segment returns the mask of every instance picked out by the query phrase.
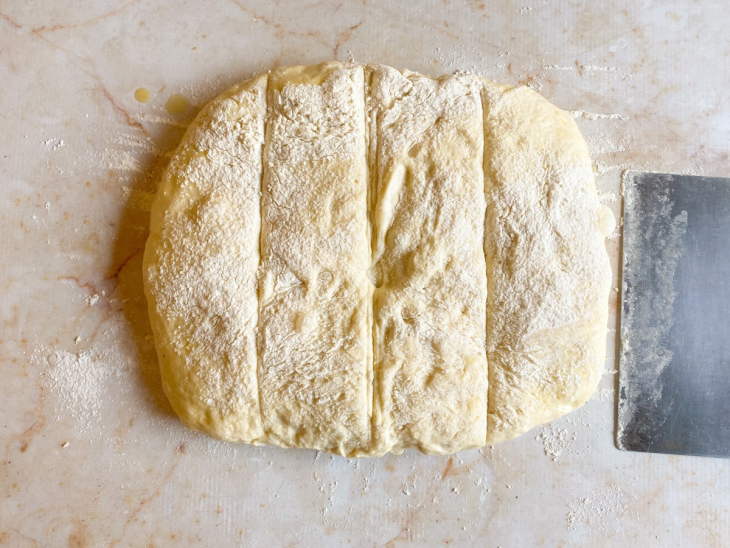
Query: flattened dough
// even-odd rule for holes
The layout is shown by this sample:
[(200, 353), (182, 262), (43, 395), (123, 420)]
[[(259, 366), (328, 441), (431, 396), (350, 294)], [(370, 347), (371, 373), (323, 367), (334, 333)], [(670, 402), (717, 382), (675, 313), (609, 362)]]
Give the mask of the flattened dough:
[(372, 359), (369, 315), (372, 289), (366, 273), (370, 263), (367, 221), (367, 180), (363, 68), (358, 65), (329, 64), (316, 67), (296, 67), (274, 71), (269, 78), (269, 107), (262, 210), (260, 317), (260, 360), (259, 375), (262, 417), (270, 442), (281, 446), (314, 448), (349, 455), (369, 446)]
[(611, 274), (603, 239), (614, 229), (605, 220), (613, 214), (598, 201), (588, 150), (572, 117), (526, 87), (510, 88), (486, 82), (483, 89), (485, 122), (485, 170), (487, 193), (487, 208), (485, 248), (488, 284), (487, 344), (489, 367), (489, 402), (488, 443), (506, 440), (565, 414), (582, 405), (596, 389), (603, 367)]
[(503, 86), (468, 74), (434, 79), (375, 65), (331, 62), (322, 65), (284, 68), (236, 86), (209, 104), (192, 124), (165, 174), (153, 206), (150, 235), (144, 256), (145, 286), (165, 392), (185, 425), (229, 441), (320, 449), (348, 456), (372, 456), (411, 448), (442, 454), (508, 439), (573, 410), (585, 402), (597, 386), (604, 359), (610, 270), (603, 240), (612, 230), (612, 215), (598, 200), (587, 150), (572, 118), (527, 88)]
[(258, 319), (257, 272), (259, 257), (261, 156), (264, 139), (265, 98), (267, 77), (262, 76), (230, 89), (201, 111), (185, 136), (162, 180), (152, 209), (150, 234), (144, 254), (145, 286), (164, 390), (174, 409), (186, 425), (225, 440), (258, 443), (264, 435), (260, 415), (257, 375), (256, 328)]
[(464, 448), (484, 446), (486, 435), (487, 362), (485, 348), (486, 266), (483, 250), (485, 202), (482, 165), (483, 137), (480, 89), (473, 78), (442, 77), (439, 81), (416, 74), (403, 74), (386, 67), (375, 67), (372, 76), (372, 96), (376, 105), (376, 167), (373, 174), (375, 195), (373, 221), (374, 274), (377, 286), (373, 301), (375, 368), (375, 409), (377, 444), (396, 452), (411, 446), (429, 453), (451, 453)]

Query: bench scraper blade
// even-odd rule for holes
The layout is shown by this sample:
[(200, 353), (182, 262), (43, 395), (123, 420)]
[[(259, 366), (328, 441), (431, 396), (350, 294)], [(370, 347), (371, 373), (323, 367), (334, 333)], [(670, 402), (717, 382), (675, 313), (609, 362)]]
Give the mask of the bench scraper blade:
[(652, 173), (630, 172), (625, 176), (622, 263), (621, 346), (620, 355), (617, 447), (630, 451), (723, 457), (730, 457), (730, 179)]

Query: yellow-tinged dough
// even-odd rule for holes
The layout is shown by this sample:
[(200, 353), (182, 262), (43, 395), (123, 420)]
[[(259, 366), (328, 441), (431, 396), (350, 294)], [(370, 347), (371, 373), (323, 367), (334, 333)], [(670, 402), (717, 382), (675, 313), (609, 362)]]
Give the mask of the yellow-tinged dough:
[(483, 235), (485, 207), (482, 164), (483, 136), (480, 90), (475, 78), (447, 76), (437, 80), (414, 74), (402, 74), (385, 66), (373, 69), (371, 88), (377, 127), (376, 133), (373, 233), (375, 291), (373, 300), (375, 421), (376, 447), (398, 452), (413, 446), (427, 453), (447, 454), (467, 448), (484, 446), (486, 437), (487, 362), (485, 349), (486, 281)]
[(262, 442), (263, 437), (258, 398), (256, 336), (258, 301), (256, 294), (260, 222), (259, 201), (267, 76), (262, 76), (230, 89), (201, 111), (176, 152), (162, 180), (152, 209), (150, 235), (144, 254), (145, 287), (161, 372), (163, 388), (174, 409), (186, 425), (225, 440), (252, 443)]
[(581, 406), (597, 386), (604, 358), (610, 272), (603, 240), (615, 227), (612, 213), (598, 202), (588, 151), (571, 117), (526, 88), (512, 88), (467, 75), (434, 79), (381, 66), (331, 62), (320, 65), (284, 68), (236, 86), (209, 104), (194, 121), (165, 174), (152, 210), (151, 231), (144, 257), (145, 286), (165, 392), (185, 424), (223, 440), (320, 449), (349, 456), (371, 456), (412, 447), (431, 453), (446, 453), (508, 439)]
[(487, 206), (485, 250), (488, 284), (487, 344), (489, 367), (489, 392), (488, 443), (494, 443), (513, 437), (567, 413), (585, 403), (597, 387), (603, 367), (611, 271), (603, 241), (613, 228), (607, 219), (614, 217), (599, 203), (587, 148), (572, 117), (526, 87), (510, 88), (487, 82), (483, 85)]
[(262, 207), (263, 230), (261, 240), (262, 265), (260, 270), (259, 377), (262, 415), (269, 442), (284, 446), (314, 448), (351, 456), (369, 446), (372, 360), (369, 316), (372, 289), (367, 274), (370, 258), (367, 223), (367, 179), (363, 69), (361, 65), (327, 64), (316, 67), (296, 67), (276, 70), (270, 75), (269, 108)]

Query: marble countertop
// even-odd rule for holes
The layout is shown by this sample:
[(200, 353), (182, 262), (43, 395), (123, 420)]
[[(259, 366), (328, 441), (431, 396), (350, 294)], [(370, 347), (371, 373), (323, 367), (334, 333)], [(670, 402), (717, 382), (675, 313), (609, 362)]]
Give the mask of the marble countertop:
[[(373, 460), (348, 460), (314, 452), (228, 445), (186, 430), (174, 416), (162, 393), (141, 284), (141, 258), (156, 181), (197, 108), (231, 84), (270, 67), (335, 59), (377, 62), (434, 75), (461, 70), (474, 70), (495, 80), (528, 85), (576, 116), (593, 155), (602, 201), (620, 213), (620, 173), (632, 169), (730, 176), (730, 35), (726, 30), (727, 11), (720, 1), (570, 3), (541, 0), (405, 2), (383, 0), (295, 2), (253, 0), (88, 2), (5, 0), (0, 6), (0, 351), (2, 370), (0, 428), (0, 546), (405, 546), (725, 546), (730, 526), (730, 460), (624, 453), (614, 447), (616, 290), (612, 295), (609, 352), (604, 379), (596, 396), (578, 411), (509, 443), (447, 457), (425, 456), (415, 452)], [(618, 231), (608, 242), (615, 272), (619, 243)], [(134, 98), (140, 87), (149, 91), (148, 103)]]

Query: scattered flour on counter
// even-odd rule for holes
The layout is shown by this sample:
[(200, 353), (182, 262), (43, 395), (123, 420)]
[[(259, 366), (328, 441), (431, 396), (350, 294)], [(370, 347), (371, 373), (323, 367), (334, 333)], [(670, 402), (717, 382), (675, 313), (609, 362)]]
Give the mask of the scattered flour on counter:
[(543, 66), (544, 71), (545, 70), (549, 70), (568, 71), (575, 71), (577, 67), (571, 66), (550, 65), (547, 65)]
[(587, 65), (582, 65), (581, 68), (586, 71), (610, 72), (619, 71), (618, 67), (605, 66)]
[(604, 204), (609, 203), (614, 203), (618, 201), (618, 192), (614, 191), (603, 192), (599, 191), (599, 201)]
[(44, 144), (47, 150), (57, 150), (64, 147), (69, 145), (62, 139), (52, 138), (41, 141), (41, 143)]
[(547, 425), (540, 428), (537, 438), (541, 440), (543, 444), (543, 448), (545, 455), (550, 457), (553, 462), (558, 462), (570, 443), (576, 440), (576, 436), (575, 432), (571, 433), (565, 428), (555, 427), (551, 425)]
[(134, 154), (127, 151), (119, 150), (115, 150), (107, 148), (102, 153), (102, 158), (101, 167), (111, 170), (116, 171), (139, 173), (144, 172), (137, 158)]
[(613, 400), (614, 392), (614, 388), (598, 388), (594, 394), (591, 398), (590, 401), (602, 402), (611, 401)]
[(569, 530), (576, 530), (579, 525), (585, 526), (592, 535), (599, 535), (603, 536), (607, 533), (619, 530), (621, 525), (620, 518), (628, 513), (633, 500), (620, 489), (618, 485), (614, 484), (603, 489), (596, 488), (587, 496), (580, 499), (578, 503), (568, 505), (569, 510), (566, 517)]
[(639, 170), (640, 168), (634, 164), (629, 163), (607, 164), (603, 162), (597, 161), (594, 165), (596, 172), (598, 176), (614, 171)]
[(36, 351), (38, 357), (47, 356), (47, 361), (50, 366), (44, 376), (47, 386), (54, 395), (61, 409), (56, 408), (56, 417), (59, 421), (62, 417), (62, 411), (67, 410), (76, 421), (85, 429), (98, 417), (102, 404), (105, 391), (105, 385), (111, 375), (111, 371), (101, 363), (93, 351), (82, 351), (75, 353), (42, 348)]
[(593, 113), (581, 110), (576, 110), (572, 111), (567, 111), (575, 118), (585, 118), (590, 120), (605, 119), (609, 119), (628, 120), (628, 117), (623, 115), (617, 114), (605, 114)]
[(591, 156), (602, 155), (609, 155), (618, 152), (623, 152), (627, 150), (627, 145), (630, 144), (629, 140), (625, 137), (619, 140), (615, 140), (608, 133), (595, 136), (589, 136), (586, 140)]
[(113, 387), (119, 393), (121, 378), (128, 376), (128, 367), (130, 359), (123, 356), (114, 347), (100, 352), (94, 348), (71, 352), (40, 345), (32, 354), (32, 359), (42, 371), (41, 381), (52, 397), (56, 421), (64, 421), (70, 416), (79, 430), (87, 432), (100, 424), (101, 412), (109, 397), (108, 391)]
[(148, 153), (154, 156), (163, 157), (172, 157), (172, 149), (162, 147), (154, 138), (124, 132), (120, 132), (112, 135), (107, 141), (107, 143), (120, 146), (137, 152)]
[(162, 125), (185, 128), (189, 125), (192, 120), (188, 119), (182, 120), (173, 119), (169, 117), (151, 114), (139, 114), (135, 118), (141, 122), (145, 122), (158, 125)]

